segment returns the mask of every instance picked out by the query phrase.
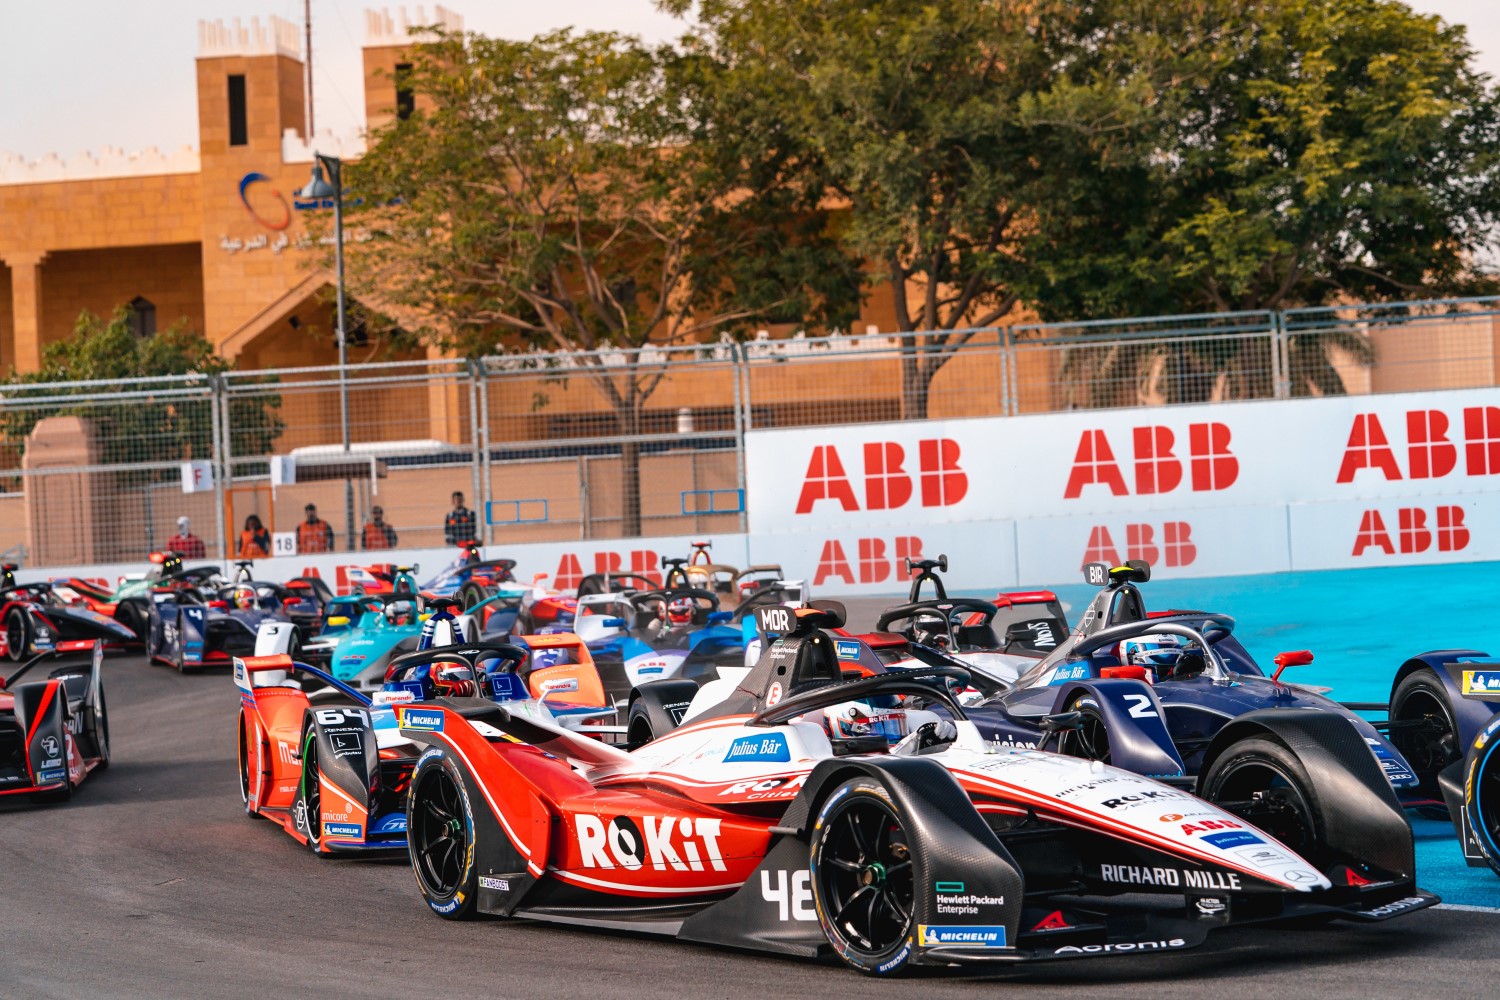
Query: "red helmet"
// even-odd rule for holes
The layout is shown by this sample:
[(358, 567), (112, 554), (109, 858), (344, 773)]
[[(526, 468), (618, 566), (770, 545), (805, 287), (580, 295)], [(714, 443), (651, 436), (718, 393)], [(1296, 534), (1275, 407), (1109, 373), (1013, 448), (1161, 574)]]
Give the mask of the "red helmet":
[(435, 697), (477, 697), (477, 687), (472, 670), (466, 665), (450, 662), (440, 662), (433, 665), (432, 678)]
[(696, 607), (695, 601), (691, 598), (682, 597), (674, 599), (663, 606), (663, 612), (666, 622), (673, 626), (682, 626), (691, 624)]
[(236, 608), (243, 610), (251, 610), (256, 604), (256, 592), (251, 586), (236, 586), (233, 592), (233, 602)]

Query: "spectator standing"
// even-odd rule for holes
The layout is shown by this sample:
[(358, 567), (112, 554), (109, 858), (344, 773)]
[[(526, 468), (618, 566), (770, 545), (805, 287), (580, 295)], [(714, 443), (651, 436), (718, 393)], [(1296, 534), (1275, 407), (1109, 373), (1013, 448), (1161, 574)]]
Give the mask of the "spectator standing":
[(445, 517), (444, 534), (446, 543), (450, 545), (459, 545), (463, 543), (476, 540), (476, 524), (474, 512), (468, 509), (464, 504), (464, 496), (462, 492), (455, 491), (452, 495), (453, 508)]
[(241, 559), (269, 558), (272, 542), (269, 531), (265, 529), (258, 515), (252, 514), (247, 516), (244, 529), (240, 536), (237, 557)]
[(206, 557), (206, 549), (203, 540), (190, 531), (190, 520), (186, 515), (177, 517), (177, 534), (167, 541), (167, 550), (179, 553), (185, 559), (202, 559)]
[(371, 520), (366, 523), (363, 528), (363, 546), (365, 550), (388, 549), (395, 548), (397, 544), (397, 534), (392, 526), (384, 522), (382, 507), (376, 506), (371, 509)]
[(333, 550), (333, 533), (330, 525), (318, 517), (316, 506), (310, 502), (304, 507), (305, 519), (297, 527), (297, 554), (305, 554), (329, 552)]

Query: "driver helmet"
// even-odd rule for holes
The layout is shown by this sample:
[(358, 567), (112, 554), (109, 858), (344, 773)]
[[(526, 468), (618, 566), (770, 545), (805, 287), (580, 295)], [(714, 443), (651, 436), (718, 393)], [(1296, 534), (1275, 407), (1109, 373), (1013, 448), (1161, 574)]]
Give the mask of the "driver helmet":
[(163, 557), (160, 566), (160, 570), (161, 576), (165, 577), (180, 572), (183, 568), (183, 560), (181, 556), (174, 552), (166, 552)]
[(691, 598), (682, 597), (674, 599), (662, 606), (662, 614), (665, 624), (672, 627), (679, 627), (691, 624), (696, 607), (695, 601)]
[(250, 610), (255, 607), (256, 595), (254, 588), (247, 586), (238, 586), (233, 589), (232, 600), (235, 607), (240, 610)]
[(884, 736), (891, 745), (899, 742), (907, 733), (907, 720), (905, 711), (875, 709), (867, 703), (851, 702), (828, 707), (823, 711), (825, 727), (833, 740), (876, 735)]
[(1146, 667), (1155, 677), (1163, 679), (1173, 676), (1185, 667), (1184, 660), (1202, 661), (1195, 648), (1188, 640), (1174, 634), (1147, 634), (1121, 643), (1121, 661), (1126, 664)]
[(438, 662), (433, 665), (431, 674), (434, 697), (477, 697), (477, 687), (472, 669), (463, 664), (451, 662)]
[(385, 605), (384, 614), (388, 624), (395, 626), (410, 623), (413, 610), (412, 602), (407, 601), (396, 601)]
[(947, 648), (950, 638), (947, 618), (935, 615), (920, 615), (912, 623), (913, 640), (921, 644), (943, 649)]

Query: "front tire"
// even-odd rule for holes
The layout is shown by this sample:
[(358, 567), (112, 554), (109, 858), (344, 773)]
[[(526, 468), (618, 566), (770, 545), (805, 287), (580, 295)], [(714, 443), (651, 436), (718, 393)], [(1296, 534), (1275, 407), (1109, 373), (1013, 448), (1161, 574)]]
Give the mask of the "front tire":
[(869, 777), (856, 777), (841, 784), (823, 803), (814, 827), (810, 858), (811, 884), (818, 919), (832, 947), (850, 967), (869, 975), (890, 975), (902, 972), (910, 961), (913, 944), (915, 887), (911, 856), (911, 843), (899, 810), (883, 786)]
[(474, 826), (472, 810), (461, 773), (456, 765), (445, 755), (423, 758), (411, 779), (408, 813), (408, 848), (413, 870), (424, 898), (432, 910), (447, 920), (468, 920), (477, 916), (477, 870), (473, 862)]
[(1099, 761), (1105, 764), (1111, 764), (1110, 742), (1103, 713), (1096, 699), (1087, 695), (1076, 698), (1070, 709), (1081, 714), (1080, 727), (1075, 731), (1067, 733), (1063, 742), (1064, 752), (1072, 756)]
[(627, 725), (627, 743), (633, 747), (639, 747), (651, 742), (656, 738), (647, 709), (640, 699), (631, 702), (628, 710)]
[(1489, 866), (1500, 876), (1500, 754), (1496, 754), (1500, 747), (1500, 732), (1494, 722), (1486, 727), (1487, 743), (1475, 756), (1466, 783), (1464, 808), (1469, 825)]
[(321, 788), (317, 756), (317, 734), (315, 729), (309, 727), (303, 737), (301, 778), (299, 784), (298, 804), (303, 813), (304, 832), (307, 836), (309, 849), (316, 854), (322, 854), (320, 847), (322, 829), (321, 810)]
[(20, 662), (26, 658), (30, 637), (30, 624), (26, 613), (22, 607), (15, 607), (7, 614), (4, 625), (7, 643), (7, 657), (14, 662)]
[[(1393, 724), (1390, 734), (1390, 741), (1412, 767), (1419, 781), (1419, 791), (1423, 797), (1439, 801), (1443, 799), (1437, 780), (1438, 773), (1461, 757), (1454, 713), (1445, 686), (1431, 669), (1419, 669), (1406, 676), (1397, 687), (1392, 699), (1390, 717)], [(1438, 810), (1436, 814), (1446, 819), (1446, 811)]]
[(1273, 837), (1321, 870), (1328, 866), (1324, 826), (1312, 783), (1299, 759), (1284, 745), (1271, 739), (1253, 738), (1232, 745), (1216, 758), (1201, 778), (1199, 795), (1203, 798), (1244, 819)]

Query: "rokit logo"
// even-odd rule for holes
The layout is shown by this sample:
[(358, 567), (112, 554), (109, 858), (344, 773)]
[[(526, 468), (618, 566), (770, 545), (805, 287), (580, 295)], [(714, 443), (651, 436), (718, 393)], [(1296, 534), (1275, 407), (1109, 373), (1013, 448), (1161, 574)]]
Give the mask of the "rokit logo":
[(776, 870), (774, 885), (772, 881), (772, 872), (760, 870), (761, 895), (764, 901), (777, 904), (779, 921), (814, 921), (818, 918), (813, 903), (810, 870), (800, 869), (789, 873), (785, 870)]
[(769, 778), (760, 780), (735, 782), (718, 793), (722, 796), (743, 796), (746, 801), (787, 799), (795, 796), (802, 788), (807, 778), (807, 773), (788, 778)]
[(575, 829), (583, 866), (605, 869), (623, 868), (634, 872), (647, 865), (654, 870), (695, 871), (727, 871), (718, 843), (722, 821), (716, 818), (705, 818), (641, 816), (639, 826), (635, 818), (626, 816), (615, 817), (607, 824), (596, 815), (578, 814), (575, 819)]

